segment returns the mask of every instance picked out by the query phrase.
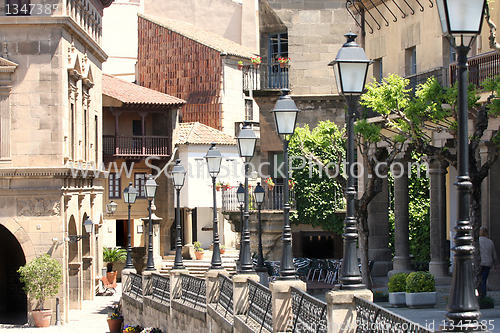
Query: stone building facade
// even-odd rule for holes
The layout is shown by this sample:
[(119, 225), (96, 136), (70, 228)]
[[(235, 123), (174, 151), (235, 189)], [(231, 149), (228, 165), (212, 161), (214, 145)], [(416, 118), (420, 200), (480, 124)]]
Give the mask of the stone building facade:
[[(60, 299), (62, 319), (68, 320), (68, 310), (81, 308), (83, 300), (94, 298), (95, 277), (101, 273), (101, 255), (100, 226), (102, 222), (102, 205), (103, 183), (101, 178), (84, 174), (76, 169), (79, 163), (82, 167), (100, 164), (102, 155), (101, 132), (101, 67), (107, 56), (100, 46), (103, 9), (111, 4), (111, 0), (53, 0), (45, 1), (31, 0), (27, 10), (14, 7), (14, 1), (2, 0), (1, 27), (2, 50), (0, 57), (0, 120), (1, 124), (0, 193), (0, 232), (2, 260), (0, 264), (0, 318), (19, 318), (21, 324), (31, 319), (30, 314), (36, 303), (23, 293), (16, 273), (17, 268), (39, 255), (47, 253), (60, 262), (63, 268), (63, 280), (56, 297)], [(92, 233), (88, 236), (82, 226), (87, 217), (93, 221)], [(55, 298), (46, 301), (46, 307), (56, 311)]]

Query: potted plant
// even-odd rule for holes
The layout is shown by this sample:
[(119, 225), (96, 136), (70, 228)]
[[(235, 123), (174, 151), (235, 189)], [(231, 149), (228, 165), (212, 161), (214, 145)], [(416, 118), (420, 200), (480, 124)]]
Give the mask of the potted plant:
[(390, 277), (388, 284), (389, 300), (390, 304), (394, 307), (402, 307), (406, 306), (406, 283), (407, 273), (396, 273)]
[(110, 284), (116, 283), (117, 272), (113, 270), (113, 263), (119, 261), (124, 262), (127, 256), (127, 253), (125, 249), (107, 247), (103, 247), (103, 261), (107, 263), (107, 278)]
[(389, 295), (386, 293), (379, 291), (374, 291), (373, 294), (373, 302), (388, 302)]
[(262, 61), (260, 56), (254, 56), (256, 57), (252, 57), (251, 60), (253, 64), (256, 69), (259, 68), (260, 65)]
[(489, 296), (479, 297), (478, 301), (480, 309), (489, 309), (494, 308), (494, 299), (491, 297)]
[(202, 260), (203, 259), (204, 251), (201, 247), (201, 243), (198, 241), (194, 242), (193, 244), (195, 252), (196, 259), (198, 260)]
[(281, 68), (284, 68), (288, 63), (290, 59), (291, 58), (286, 58), (282, 57), (278, 58), (278, 60), (279, 63)]
[(242, 61), (238, 61), (237, 66), (238, 69), (241, 70), (242, 70), (244, 66)]
[(422, 271), (417, 271), (409, 274), (406, 280), (406, 304), (411, 308), (432, 307), (436, 304), (437, 300), (437, 295), (436, 293), (434, 276), (430, 272)]
[(275, 184), (272, 179), (273, 178), (269, 177), (265, 179), (265, 183), (266, 183), (270, 191), (272, 191), (275, 185)]
[(225, 252), (225, 247), (226, 249), (225, 245), (221, 244), (220, 247), (220, 254), (224, 254)]
[(44, 308), (44, 303), (47, 298), (54, 296), (57, 294), (59, 287), (62, 282), (62, 266), (57, 260), (52, 258), (47, 254), (43, 254), (27, 263), (19, 268), (20, 280), (24, 285), (23, 290), (29, 295), (35, 298), (38, 302), (37, 308), (32, 313), (36, 328), (37, 327), (49, 327), (52, 313), (52, 310)]
[(222, 189), (226, 191), (230, 188), (230, 184), (228, 183), (222, 183)]
[(140, 333), (143, 329), (143, 327), (139, 325), (131, 326), (133, 325), (125, 325), (124, 330), (123, 328), (123, 333), (130, 332), (135, 332)]
[(295, 182), (293, 180), (289, 179), (288, 182), (289, 189), (292, 189), (295, 184)]
[(111, 312), (108, 315), (107, 321), (110, 333), (120, 333), (123, 322), (123, 317), (120, 311), (118, 306), (114, 306), (116, 307), (113, 307)]
[(217, 182), (216, 185), (216, 190), (219, 191), (220, 191), (224, 183), (222, 182)]

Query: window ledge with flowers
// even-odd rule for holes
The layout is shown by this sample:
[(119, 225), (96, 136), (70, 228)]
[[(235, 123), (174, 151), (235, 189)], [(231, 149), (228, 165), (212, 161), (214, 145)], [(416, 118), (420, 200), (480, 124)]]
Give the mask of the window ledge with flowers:
[(287, 66), (289, 62), (290, 58), (289, 58), (282, 57), (278, 58), (278, 61), (281, 68), (283, 68)]

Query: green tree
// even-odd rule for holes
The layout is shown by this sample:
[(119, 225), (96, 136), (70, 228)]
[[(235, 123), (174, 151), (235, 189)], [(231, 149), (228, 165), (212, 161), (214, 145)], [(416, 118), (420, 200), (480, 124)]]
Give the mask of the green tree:
[[(418, 86), (414, 95), (408, 87), (409, 80), (392, 74), (381, 83), (373, 82), (367, 85), (367, 92), (361, 96), (361, 104), (379, 114), (381, 124), (392, 133), (390, 138), (397, 142), (407, 142), (420, 154), (441, 158), (449, 162), (451, 166), (457, 168), (457, 154), (452, 152), (449, 147), (457, 147), (457, 89), (456, 85), (449, 88), (440, 86), (435, 78), (429, 78), (425, 83)], [(470, 212), (474, 243), (475, 248), (473, 261), (476, 268), (476, 287), (480, 285), (481, 281), (479, 277), (480, 257), (478, 240), (481, 223), (481, 183), (488, 175), (492, 164), (497, 160), (500, 149), (500, 133), (497, 128), (488, 128), (490, 117), (497, 117), (500, 112), (500, 100), (497, 95), (500, 90), (500, 78), (486, 80), (483, 84), (484, 90), (490, 93), (484, 104), (478, 104), (479, 96), (473, 85), (469, 86), (468, 101), (469, 119), (474, 120), (469, 136), (469, 174), (472, 185), (470, 195)], [(433, 139), (433, 134), (437, 132), (447, 133), (450, 139), (448, 145), (437, 145)], [(483, 162), (479, 156), (479, 146), (482, 141), (491, 148)]]
[[(327, 229), (338, 231), (342, 225), (339, 219), (333, 220), (333, 214), (339, 204), (339, 200), (332, 199), (331, 194), (338, 193), (339, 186), (344, 194), (347, 182), (340, 166), (345, 162), (345, 143), (343, 138), (344, 130), (339, 130), (335, 124), (329, 121), (319, 122), (317, 127), (311, 132), (307, 126), (301, 129), (299, 127), (290, 142), (290, 148), (293, 156), (301, 156), (310, 162), (305, 164), (311, 169), (311, 164), (329, 176), (323, 182), (315, 172), (311, 178), (303, 173), (295, 172), (293, 177), (300, 186), (295, 187), (298, 189), (302, 187), (312, 190), (312, 194), (303, 193), (297, 189), (297, 221), (308, 223), (325, 225)], [(367, 122), (367, 112), (362, 112), (354, 128), (354, 133), (358, 154), (358, 161), (363, 161), (364, 191), (355, 201), (355, 214), (359, 236), (359, 246), (361, 255), (361, 266), (363, 282), (367, 287), (371, 288), (368, 263), (368, 240), (369, 236), (368, 217), (368, 206), (375, 196), (382, 191), (383, 179), (388, 166), (402, 150), (404, 144), (391, 140), (382, 133), (382, 127), (379, 123)], [(314, 220), (314, 214), (318, 214), (317, 221)], [(382, 160), (386, 164), (379, 165)], [(320, 209), (326, 210), (324, 215)], [(355, 174), (357, 178), (362, 174)], [(296, 160), (294, 163), (303, 163)], [(293, 168), (299, 168), (295, 164)]]
[(112, 272), (113, 270), (113, 263), (119, 261), (123, 262), (125, 261), (127, 256), (127, 252), (125, 249), (108, 247), (105, 246), (103, 249), (103, 261), (108, 263), (107, 264), (107, 272)]

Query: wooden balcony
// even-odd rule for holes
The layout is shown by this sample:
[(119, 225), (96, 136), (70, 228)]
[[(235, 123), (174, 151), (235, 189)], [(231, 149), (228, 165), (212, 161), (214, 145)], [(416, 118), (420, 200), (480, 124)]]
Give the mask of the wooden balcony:
[[(500, 54), (495, 51), (468, 58), (468, 78), (469, 84), (473, 84), (477, 89), (482, 90), (481, 84), (485, 79), (490, 78), (494, 78), (500, 74)], [(457, 75), (457, 62), (450, 64), (450, 68), (451, 84), (453, 84), (458, 80)]]
[(242, 71), (243, 75), (243, 91), (270, 90), (279, 90), (285, 88), (289, 88), (289, 74), (288, 67), (282, 67), (278, 64), (265, 64), (261, 63), (258, 69), (253, 66), (244, 66)]
[(103, 135), (103, 155), (128, 158), (143, 158), (151, 156), (165, 157), (171, 155), (171, 137), (163, 136), (123, 136)]

